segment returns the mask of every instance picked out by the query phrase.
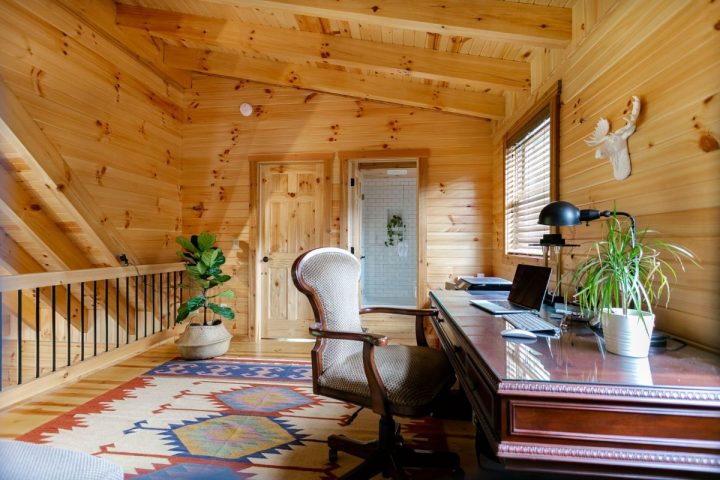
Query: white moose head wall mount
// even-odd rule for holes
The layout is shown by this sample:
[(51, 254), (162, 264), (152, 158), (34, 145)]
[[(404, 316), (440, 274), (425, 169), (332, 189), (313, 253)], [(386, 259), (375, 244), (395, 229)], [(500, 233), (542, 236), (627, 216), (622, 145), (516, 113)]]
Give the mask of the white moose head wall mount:
[(627, 140), (635, 131), (635, 123), (639, 115), (641, 103), (637, 96), (631, 96), (632, 107), (630, 115), (623, 117), (627, 124), (614, 132), (610, 132), (610, 122), (605, 118), (600, 118), (592, 135), (585, 140), (586, 144), (598, 147), (595, 152), (595, 158), (599, 159), (607, 158), (612, 162), (614, 177), (618, 180), (622, 180), (628, 177), (631, 171), (631, 165), (628, 147)]

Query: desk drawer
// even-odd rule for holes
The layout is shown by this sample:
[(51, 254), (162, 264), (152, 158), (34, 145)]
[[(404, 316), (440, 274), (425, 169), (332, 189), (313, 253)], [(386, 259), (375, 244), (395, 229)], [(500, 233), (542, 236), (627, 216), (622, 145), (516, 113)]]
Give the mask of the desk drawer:
[(500, 420), (498, 415), (499, 409), (499, 400), (495, 394), (496, 388), (490, 385), (487, 378), (475, 364), (471, 357), (466, 357), (465, 365), (466, 379), (466, 393), (472, 404), (478, 420), (482, 425), (487, 433), (492, 432), (492, 436), (497, 440), (500, 440), (498, 435), (500, 424)]
[(526, 441), (530, 438), (540, 441), (554, 442), (559, 441), (580, 444), (587, 442), (625, 445), (705, 449), (714, 452), (720, 450), (720, 419), (712, 409), (636, 405), (579, 403), (545, 400), (509, 399), (509, 435), (516, 440)]
[(461, 345), (458, 334), (454, 330), (451, 324), (443, 317), (441, 312), (438, 317), (432, 319), (434, 327), (439, 338), (441, 345), (452, 365), (458, 377), (464, 376), (465, 353)]

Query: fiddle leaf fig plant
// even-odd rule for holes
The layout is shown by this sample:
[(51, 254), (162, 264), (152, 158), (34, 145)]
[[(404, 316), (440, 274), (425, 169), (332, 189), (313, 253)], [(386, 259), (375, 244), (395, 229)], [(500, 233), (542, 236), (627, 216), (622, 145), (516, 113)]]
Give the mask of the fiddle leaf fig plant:
[(183, 250), (177, 252), (178, 256), (186, 262), (186, 271), (190, 281), (186, 284), (181, 284), (180, 287), (197, 293), (186, 300), (178, 309), (175, 323), (181, 323), (192, 313), (203, 308), (203, 325), (208, 325), (207, 314), (208, 309), (216, 314), (229, 320), (234, 320), (234, 312), (230, 308), (214, 303), (214, 299), (235, 297), (232, 289), (210, 294), (212, 290), (230, 280), (232, 276), (222, 273), (221, 267), (226, 260), (221, 249), (215, 246), (216, 236), (207, 232), (203, 232), (199, 235), (192, 235), (189, 240), (179, 235), (176, 240)]

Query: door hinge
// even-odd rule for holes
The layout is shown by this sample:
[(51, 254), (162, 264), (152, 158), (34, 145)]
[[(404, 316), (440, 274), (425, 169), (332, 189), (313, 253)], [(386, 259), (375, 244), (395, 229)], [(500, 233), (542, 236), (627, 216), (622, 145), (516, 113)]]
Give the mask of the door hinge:
[(350, 181), (350, 186), (353, 187), (355, 186), (355, 178), (351, 178)]
[(354, 247), (350, 247), (350, 253), (353, 254), (355, 253), (355, 251)]

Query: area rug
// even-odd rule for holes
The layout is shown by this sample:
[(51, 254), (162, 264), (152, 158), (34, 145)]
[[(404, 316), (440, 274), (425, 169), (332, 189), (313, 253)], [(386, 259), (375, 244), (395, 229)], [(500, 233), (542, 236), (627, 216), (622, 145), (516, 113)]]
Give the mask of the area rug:
[[(376, 436), (378, 415), (364, 409), (350, 425), (345, 424), (358, 407), (312, 393), (310, 362), (221, 358), (205, 361), (170, 361), (22, 436), (20, 440), (77, 450), (104, 458), (122, 466), (126, 478), (157, 479), (334, 479), (356, 465), (360, 460), (341, 452), (336, 464), (329, 462), (326, 437), (333, 432), (362, 440), (371, 440)], [(424, 418), (415, 420), (402, 419), (402, 434), (407, 444), (427, 449), (459, 451), (466, 458), (473, 452), (473, 434), (470, 422), (450, 421)], [(442, 472), (419, 472), (415, 478), (442, 478)]]

